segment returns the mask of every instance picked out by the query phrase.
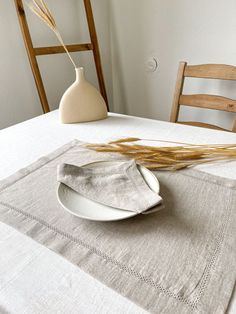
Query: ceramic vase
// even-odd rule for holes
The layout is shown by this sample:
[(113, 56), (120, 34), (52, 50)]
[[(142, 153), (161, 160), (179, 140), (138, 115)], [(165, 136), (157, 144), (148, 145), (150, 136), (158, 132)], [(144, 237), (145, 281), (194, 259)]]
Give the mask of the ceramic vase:
[(60, 121), (65, 124), (74, 123), (94, 121), (104, 119), (107, 117), (107, 109), (106, 104), (103, 98), (98, 90), (85, 79), (84, 73), (84, 69), (81, 67), (75, 69), (76, 73), (76, 79), (74, 83), (68, 88), (62, 97), (59, 107), (59, 111)]

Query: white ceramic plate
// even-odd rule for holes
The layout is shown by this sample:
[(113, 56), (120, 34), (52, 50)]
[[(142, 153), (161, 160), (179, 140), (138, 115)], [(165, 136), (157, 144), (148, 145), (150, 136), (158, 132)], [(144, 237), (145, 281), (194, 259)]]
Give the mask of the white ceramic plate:
[[(127, 211), (111, 207), (97, 203), (84, 197), (73, 190), (64, 184), (60, 183), (57, 192), (57, 197), (59, 202), (65, 210), (78, 217), (89, 220), (106, 222), (107, 221), (116, 221), (125, 219), (130, 218), (137, 215), (137, 213)], [(148, 185), (152, 190), (158, 194), (160, 190), (160, 186), (158, 181), (156, 177), (146, 168), (142, 166), (137, 166), (144, 179)], [(108, 165), (110, 166), (115, 164), (116, 162), (110, 161), (102, 161), (100, 162), (96, 162), (85, 165), (84, 167), (92, 167), (96, 168), (102, 165), (104, 166)]]

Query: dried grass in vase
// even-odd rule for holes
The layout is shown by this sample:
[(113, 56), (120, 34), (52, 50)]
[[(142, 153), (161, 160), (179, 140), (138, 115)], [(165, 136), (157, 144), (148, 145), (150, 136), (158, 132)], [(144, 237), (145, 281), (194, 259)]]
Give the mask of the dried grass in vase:
[(33, 1), (29, 3), (27, 1), (27, 4), (31, 11), (41, 19), (54, 33), (67, 54), (74, 67), (77, 68), (77, 67), (68, 50), (62, 38), (58, 29), (54, 18), (52, 14), (44, 0), (33, 0)]
[(146, 140), (149, 141), (154, 141), (179, 144), (176, 146), (170, 146), (164, 147), (150, 146), (135, 144), (130, 144), (132, 143), (145, 140), (138, 138), (127, 138), (111, 142), (107, 144), (86, 144), (85, 147), (100, 152), (118, 153), (132, 159), (135, 159), (137, 163), (142, 165), (152, 170), (171, 170), (173, 171), (182, 169), (209, 162), (228, 160), (236, 160), (236, 144), (223, 144), (201, 145), (190, 144), (178, 142), (174, 142), (162, 140)]

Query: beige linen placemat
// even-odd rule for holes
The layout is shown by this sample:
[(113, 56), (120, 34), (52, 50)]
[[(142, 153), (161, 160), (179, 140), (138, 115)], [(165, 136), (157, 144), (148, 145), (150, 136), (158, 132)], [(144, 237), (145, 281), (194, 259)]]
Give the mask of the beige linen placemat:
[(166, 208), (152, 215), (140, 215), (135, 218), (119, 222), (105, 223), (82, 220), (71, 215), (60, 206), (56, 198), (57, 182), (57, 166), (62, 163), (69, 163), (80, 165), (94, 161), (124, 159), (120, 156), (97, 153), (80, 147), (81, 142), (73, 141), (47, 156), (40, 159), (33, 164), (0, 183), (0, 220), (8, 224), (64, 257), (121, 294), (153, 313), (225, 313), (235, 284), (236, 244), (235, 234), (236, 218), (236, 181), (213, 176), (196, 170), (188, 170), (177, 172), (160, 172), (156, 173), (161, 185), (161, 193)]

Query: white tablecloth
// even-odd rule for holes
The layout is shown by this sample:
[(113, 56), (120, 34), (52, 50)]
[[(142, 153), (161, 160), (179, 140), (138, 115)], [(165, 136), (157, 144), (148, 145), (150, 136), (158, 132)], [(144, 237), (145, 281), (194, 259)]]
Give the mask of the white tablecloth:
[[(145, 313), (144, 310), (105, 286), (59, 256), (8, 226), (0, 223), (0, 313), (28, 314), (47, 313)], [(73, 125), (63, 125), (58, 122), (58, 110), (0, 131), (0, 179), (6, 177), (39, 158), (75, 138), (86, 141), (95, 142), (105, 142), (111, 139), (130, 136), (152, 139), (162, 139), (194, 143), (236, 143), (236, 134), (192, 127), (164, 122), (114, 114), (110, 114), (108, 119), (96, 122)], [(236, 179), (236, 162), (229, 162), (198, 166), (203, 170), (213, 174)], [(233, 295), (229, 313), (236, 313), (236, 296)]]

